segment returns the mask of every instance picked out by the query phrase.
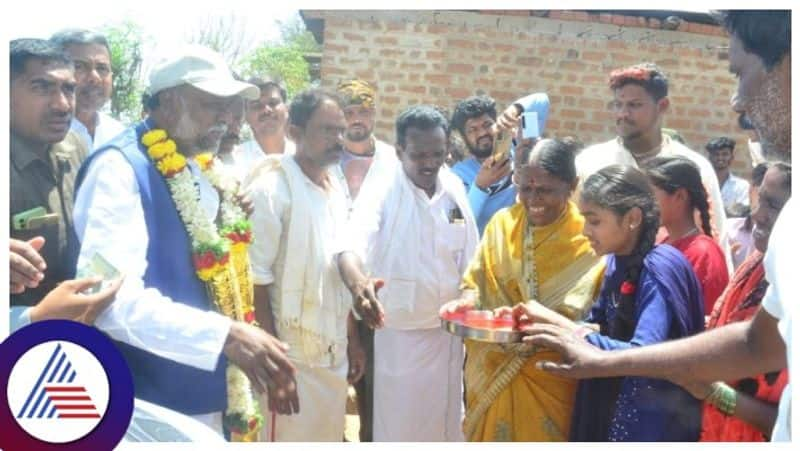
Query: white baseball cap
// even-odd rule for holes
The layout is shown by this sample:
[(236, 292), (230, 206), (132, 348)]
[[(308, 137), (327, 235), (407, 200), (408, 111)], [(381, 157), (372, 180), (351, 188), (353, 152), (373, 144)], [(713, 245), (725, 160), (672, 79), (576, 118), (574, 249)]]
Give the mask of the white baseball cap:
[(187, 84), (210, 94), (221, 97), (226, 97), (238, 95), (250, 100), (254, 100), (260, 98), (260, 89), (254, 85), (236, 80), (224, 59), (220, 54), (206, 47), (198, 45), (187, 45), (158, 62), (150, 73), (148, 92), (151, 96), (165, 89)]

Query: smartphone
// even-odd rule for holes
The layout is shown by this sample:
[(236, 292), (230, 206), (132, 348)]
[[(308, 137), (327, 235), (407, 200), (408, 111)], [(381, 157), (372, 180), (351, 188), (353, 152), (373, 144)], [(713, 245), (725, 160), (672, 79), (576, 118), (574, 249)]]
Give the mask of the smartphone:
[(538, 138), (540, 134), (538, 123), (538, 114), (535, 112), (530, 112), (528, 113), (523, 113), (521, 119), (522, 126), (523, 130), (522, 136), (524, 139), (533, 138)]
[(12, 219), (12, 223), (14, 230), (26, 230), (29, 228), (28, 223), (29, 219), (32, 218), (47, 215), (47, 212), (44, 207), (39, 206), (13, 215)]
[(494, 145), (493, 149), (492, 156), (495, 162), (497, 162), (505, 160), (509, 154), (512, 144), (512, 136), (511, 132), (507, 131), (501, 131), (494, 137)]
[(120, 275), (119, 271), (111, 264), (99, 253), (95, 253), (87, 264), (78, 269), (76, 276), (78, 278), (83, 278), (95, 276), (100, 276), (103, 280), (84, 291), (83, 294), (90, 294), (97, 293)]

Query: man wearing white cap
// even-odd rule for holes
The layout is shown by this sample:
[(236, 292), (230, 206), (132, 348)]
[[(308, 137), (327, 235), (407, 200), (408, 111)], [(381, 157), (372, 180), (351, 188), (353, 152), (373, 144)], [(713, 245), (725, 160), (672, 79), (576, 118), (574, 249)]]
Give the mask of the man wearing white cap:
[[(246, 281), (250, 275), (235, 266), (238, 249), (246, 249), (250, 226), (231, 192), (224, 190), (204, 155), (217, 149), (231, 114), (231, 106), (242, 98), (258, 98), (258, 88), (236, 80), (220, 55), (204, 47), (192, 46), (158, 64), (150, 74), (151, 115), (90, 155), (77, 176), (74, 227), (79, 240), (78, 269), (95, 262), (99, 254), (126, 276), (113, 307), (99, 315), (95, 325), (116, 340), (133, 374), (136, 397), (190, 415), (221, 431), (224, 411), (227, 429), (244, 434), (249, 431), (232, 426), (228, 418), (245, 418), (249, 405), (232, 404), (231, 390), (245, 386), (248, 379), (260, 393), (269, 385), (286, 400), (284, 414), (299, 411), (294, 381), (294, 368), (285, 356), (286, 346), (252, 324), (252, 306), (246, 302), (248, 284), (227, 297), (219, 295), (231, 280)], [(232, 316), (225, 301), (233, 299), (246, 309)], [(235, 381), (227, 360), (248, 376)]]

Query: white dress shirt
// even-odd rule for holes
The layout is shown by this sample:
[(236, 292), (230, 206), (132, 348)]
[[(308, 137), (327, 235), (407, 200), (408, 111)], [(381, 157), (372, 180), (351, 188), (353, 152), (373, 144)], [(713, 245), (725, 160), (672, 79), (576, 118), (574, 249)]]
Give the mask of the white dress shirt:
[[(386, 277), (385, 286), (378, 294), (386, 313), (385, 323), (387, 327), (398, 329), (422, 329), (439, 327), (438, 311), (443, 304), (459, 297), (461, 279), (477, 243), (477, 235), (469, 241), (467, 227), (475, 225), (468, 221), (450, 221), (450, 212), (457, 208), (457, 204), (438, 179), (435, 193), (430, 197), (421, 189), (417, 187), (404, 174), (395, 178), (395, 183), (407, 184), (413, 195), (413, 204), (391, 205), (391, 196), (386, 197), (377, 205), (369, 202), (357, 203), (355, 209), (375, 209), (374, 214), (363, 211), (354, 211), (349, 228), (351, 247), (366, 263), (375, 259), (374, 255), (367, 256), (367, 252), (380, 252), (390, 246), (389, 239), (407, 244), (399, 247), (397, 256), (389, 257), (395, 261), (391, 275), (376, 273), (377, 267), (368, 267), (375, 277)], [(412, 236), (394, 236), (390, 238), (380, 232), (390, 217), (405, 209), (416, 209), (416, 225), (407, 229), (416, 231)], [(399, 271), (396, 265), (409, 265)], [(458, 190), (464, 190), (459, 183)]]
[(731, 173), (720, 188), (722, 198), (726, 211), (732, 213), (743, 207), (749, 207), (749, 194), (750, 184), (745, 180), (736, 176)]
[[(249, 187), (248, 194), (254, 203), (255, 209), (251, 219), (253, 226), (253, 243), (249, 248), (254, 284), (267, 286), (278, 336), (291, 347), (288, 352), (289, 358), (312, 367), (324, 366), (335, 367), (344, 360), (347, 341), (347, 317), (352, 301), (351, 296), (341, 280), (335, 258), (344, 248), (346, 241), (340, 238), (344, 234), (347, 216), (347, 200), (343, 191), (330, 172), (331, 189), (326, 191), (304, 176), (300, 184), (306, 191), (307, 201), (304, 206), (310, 209), (310, 216), (319, 221), (318, 228), (322, 233), (314, 239), (322, 242), (322, 261), (308, 262), (308, 265), (318, 265), (321, 280), (321, 305), (317, 306), (322, 315), (336, 315), (336, 330), (326, 333), (334, 336), (334, 348), (325, 353), (310, 355), (304, 352), (304, 340), (309, 340), (300, 328), (284, 324), (280, 321), (284, 270), (287, 265), (287, 254), (292, 254), (292, 249), (288, 249), (292, 212), (292, 208), (300, 208), (293, 200), (293, 196), (286, 177), (282, 171), (276, 170), (261, 175)], [(291, 159), (282, 158), (283, 164), (297, 164)], [(311, 247), (311, 237), (307, 243)]]
[[(269, 155), (264, 153), (257, 141), (253, 139), (237, 146), (228, 154), (222, 160), (223, 164), (229, 169), (229, 173), (233, 174), (241, 184), (248, 174), (263, 161)], [(295, 143), (286, 137), (284, 150), (284, 154), (295, 154)]]
[(123, 124), (107, 114), (100, 112), (96, 112), (96, 118), (97, 124), (95, 130), (94, 139), (89, 133), (87, 128), (77, 118), (73, 117), (70, 127), (74, 131), (85, 141), (90, 153), (99, 148), (124, 131), (125, 127)]
[[(116, 151), (107, 151), (93, 161), (76, 196), (74, 211), (74, 225), (81, 244), (78, 265), (79, 269), (97, 252), (126, 276), (113, 304), (97, 317), (95, 325), (114, 339), (140, 348), (164, 358), (209, 371), (214, 371), (230, 328), (231, 320), (215, 312), (203, 311), (172, 300), (152, 287), (145, 287), (143, 279), (147, 266), (146, 256), (149, 238), (138, 186), (133, 169), (122, 154)], [(215, 218), (219, 206), (219, 198), (216, 191), (194, 165), (190, 164), (199, 186), (201, 206), (210, 218)]]
[(789, 198), (775, 224), (770, 236), (770, 245), (765, 255), (764, 262), (766, 278), (769, 285), (762, 301), (762, 306), (768, 314), (778, 320), (778, 330), (785, 344), (787, 361), (790, 379), (781, 396), (776, 420), (771, 439), (773, 441), (791, 441), (791, 410), (792, 396), (791, 375), (795, 374), (792, 367), (792, 311), (796, 308), (793, 304), (797, 302), (798, 291), (796, 270), (794, 266), (797, 257), (789, 244), (795, 240), (798, 217), (794, 198)]

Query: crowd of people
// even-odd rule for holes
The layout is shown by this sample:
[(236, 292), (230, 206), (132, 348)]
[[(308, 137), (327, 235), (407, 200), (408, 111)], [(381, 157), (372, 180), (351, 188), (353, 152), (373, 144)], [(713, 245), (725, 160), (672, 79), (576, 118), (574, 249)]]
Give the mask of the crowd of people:
[[(718, 16), (730, 35), (729, 65), (739, 84), (731, 106), (759, 137), (750, 182), (731, 173), (736, 141), (722, 136), (706, 144), (707, 157), (683, 144), (679, 132), (661, 128), (670, 106), (668, 76), (651, 62), (618, 69), (609, 74), (609, 99), (618, 134), (607, 142), (585, 146), (575, 137), (558, 137), (547, 129), (550, 101), (545, 92), (528, 93), (501, 110), (488, 95), (454, 101), (451, 116), (442, 106), (419, 104), (406, 108), (396, 119), (394, 144), (375, 136), (379, 81), (345, 80), (335, 90), (309, 89), (289, 98), (281, 80), (270, 73), (243, 80), (213, 50), (193, 44), (163, 59), (150, 71), (145, 119), (126, 127), (101, 111), (110, 98), (113, 75), (109, 45), (102, 35), (86, 30), (65, 30), (48, 39), (18, 39), (10, 42), (11, 118), (10, 286), (12, 327), (56, 317), (92, 324), (115, 341), (133, 373), (136, 397), (190, 416), (234, 441), (342, 441), (349, 385), (357, 391), (361, 441), (789, 441), (791, 297), (796, 291), (784, 243), (797, 216), (791, 198), (790, 19), (789, 11), (725, 11)], [(520, 343), (498, 344), (463, 339), (440, 328), (440, 315), (475, 309), (511, 316), (525, 337)], [(112, 280), (77, 276), (99, 258), (124, 275)], [(537, 118), (534, 137), (525, 132), (521, 118)], [(497, 151), (503, 135), (514, 137), (511, 152)], [(242, 143), (245, 122), (253, 139)]]

